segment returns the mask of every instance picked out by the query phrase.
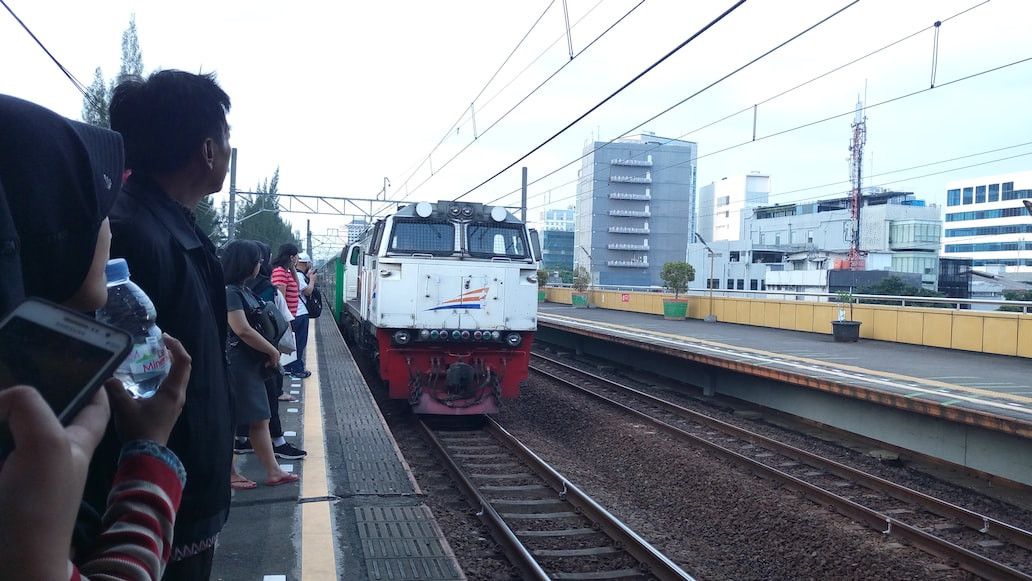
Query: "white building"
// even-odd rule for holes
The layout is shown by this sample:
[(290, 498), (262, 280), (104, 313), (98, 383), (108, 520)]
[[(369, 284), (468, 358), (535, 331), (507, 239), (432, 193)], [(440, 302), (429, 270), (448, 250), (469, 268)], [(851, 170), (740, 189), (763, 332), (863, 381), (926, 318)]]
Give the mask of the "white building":
[[(828, 292), (828, 271), (840, 266), (848, 254), (851, 214), (847, 197), (802, 204), (784, 204), (756, 207), (742, 222), (743, 238), (735, 241), (716, 241), (708, 244), (715, 254), (711, 274), (709, 253), (702, 244), (689, 244), (688, 260), (696, 269), (696, 279), (690, 287), (743, 290), (785, 290), (797, 292)], [(864, 205), (861, 209), (861, 250), (866, 253), (866, 270), (889, 271), (917, 275), (925, 287), (934, 288), (937, 282), (939, 249), (942, 225), (939, 207), (926, 205), (909, 193), (874, 191), (864, 194)]]
[(362, 218), (354, 218), (350, 223), (346, 225), (347, 239), (347, 244), (349, 245), (357, 241), (361, 236), (369, 227), (370, 225), (368, 221)]
[(944, 258), (971, 258), (973, 267), (1003, 266), (1007, 272), (1032, 272), (1032, 221), (1021, 200), (1032, 199), (1032, 171), (1027, 171), (948, 182), (947, 187), (947, 205), (945, 217), (945, 233), (942, 244)]
[(542, 220), (545, 226), (544, 231), (556, 231), (573, 232), (575, 229), (575, 211), (573, 207), (566, 209), (551, 209), (547, 210), (542, 213)]
[(754, 172), (750, 174), (727, 177), (699, 189), (697, 222), (699, 234), (707, 241), (726, 241), (742, 239), (744, 221), (753, 208), (766, 204), (770, 191), (770, 176)]

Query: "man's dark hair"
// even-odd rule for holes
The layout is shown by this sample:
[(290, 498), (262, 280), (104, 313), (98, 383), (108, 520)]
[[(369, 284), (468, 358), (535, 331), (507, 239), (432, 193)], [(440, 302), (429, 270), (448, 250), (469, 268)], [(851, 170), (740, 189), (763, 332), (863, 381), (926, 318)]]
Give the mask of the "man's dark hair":
[(126, 167), (136, 172), (151, 176), (172, 172), (183, 168), (205, 139), (224, 137), (228, 129), (226, 114), (230, 108), (230, 98), (216, 83), (214, 74), (194, 74), (176, 70), (163, 70), (152, 74), (145, 80), (138, 77), (130, 77), (114, 88), (109, 108), (111, 128), (122, 134), (126, 151)]
[(229, 243), (225, 248), (221, 259), (226, 282), (233, 284), (240, 284), (251, 278), (255, 267), (261, 258), (261, 250), (256, 242), (249, 240), (236, 240)]

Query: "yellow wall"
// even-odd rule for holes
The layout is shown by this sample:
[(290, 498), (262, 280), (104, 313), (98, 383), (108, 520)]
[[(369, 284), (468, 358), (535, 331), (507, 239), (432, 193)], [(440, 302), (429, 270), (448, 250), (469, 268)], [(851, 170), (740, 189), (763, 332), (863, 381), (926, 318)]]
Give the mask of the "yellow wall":
[[(861, 336), (870, 339), (1032, 358), (1032, 314), (975, 311), (878, 305), (855, 305), (851, 318), (861, 321)], [(718, 321), (791, 330), (831, 334), (831, 321), (838, 319), (838, 304), (817, 302), (713, 297), (711, 308), (709, 296), (689, 296), (688, 317), (700, 320), (712, 312)], [(591, 292), (593, 304), (600, 308), (662, 315), (663, 293), (604, 291), (596, 290)], [(547, 301), (571, 305), (572, 289), (548, 287)]]

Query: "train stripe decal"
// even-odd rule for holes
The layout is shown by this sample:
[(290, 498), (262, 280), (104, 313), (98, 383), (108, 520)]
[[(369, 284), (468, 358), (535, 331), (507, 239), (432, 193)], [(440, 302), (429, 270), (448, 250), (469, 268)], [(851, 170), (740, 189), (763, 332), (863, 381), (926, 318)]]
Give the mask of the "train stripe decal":
[(478, 310), (481, 308), (481, 304), (486, 298), (489, 288), (485, 287), (477, 289), (464, 292), (457, 298), (447, 300), (435, 307), (426, 310), (433, 311), (447, 309), (467, 309)]

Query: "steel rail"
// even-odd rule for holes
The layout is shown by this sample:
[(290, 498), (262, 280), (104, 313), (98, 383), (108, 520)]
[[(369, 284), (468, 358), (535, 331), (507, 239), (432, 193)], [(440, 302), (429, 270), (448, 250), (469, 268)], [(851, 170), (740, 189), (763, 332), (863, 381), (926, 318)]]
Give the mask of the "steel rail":
[(620, 544), (621, 548), (648, 567), (651, 573), (662, 580), (692, 580), (691, 576), (590, 497), (520, 442), (495, 421), (489, 418), (485, 428), (520, 456), (522, 460), (564, 499), (573, 505)]
[(842, 478), (851, 479), (869, 488), (881, 491), (898, 500), (919, 505), (940, 517), (954, 519), (973, 530), (1006, 540), (1032, 552), (1032, 532), (1020, 528), (895, 483), (882, 478), (767, 437), (683, 407), (601, 376), (574, 367), (550, 357), (534, 353), (534, 357), (635, 395), (676, 414), (728, 433), (757, 445), (772, 449), (783, 455), (824, 470)]
[[(595, 398), (637, 418), (647, 422), (672, 435), (703, 447), (741, 465), (751, 472), (763, 477), (769, 477), (799, 491), (813, 500), (885, 534), (902, 539), (927, 552), (955, 562), (963, 569), (989, 580), (1017, 580), (1032, 581), (1032, 576), (928, 533), (922, 530), (847, 499), (748, 457), (685, 431), (542, 369), (531, 366), (532, 370)], [(641, 394), (641, 392), (575, 368), (557, 363), (581, 374)], [(737, 430), (741, 429), (719, 422)], [(722, 429), (718, 424), (708, 424)]]
[(451, 457), (443, 444), (423, 421), (418, 421), (419, 427), (427, 438), (435, 452), (444, 463), (453, 476), (457, 484), (470, 501), (478, 505), (480, 509), (477, 515), (485, 525), (508, 559), (522, 573), (522, 578), (546, 581), (550, 578), (537, 561), (495, 510), (490, 503), (479, 491), (476, 486), (463, 472)]

